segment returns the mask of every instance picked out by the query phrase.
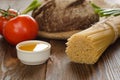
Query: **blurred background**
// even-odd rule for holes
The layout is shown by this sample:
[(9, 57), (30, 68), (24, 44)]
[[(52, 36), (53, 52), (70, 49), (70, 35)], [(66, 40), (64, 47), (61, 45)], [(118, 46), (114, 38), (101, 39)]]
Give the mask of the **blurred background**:
[[(25, 9), (31, 2), (33, 0), (0, 0), (0, 8), (5, 9), (7, 9), (9, 6), (14, 9), (21, 11)], [(86, 0), (88, 1), (92, 1), (96, 3), (98, 5), (102, 7), (108, 7), (113, 6), (117, 4), (119, 7), (120, 5), (120, 0)], [(42, 1), (44, 0), (40, 0), (38, 1)], [(45, 1), (46, 1), (47, 0), (45, 0)]]
[[(5, 9), (6, 10), (10, 7), (20, 12), (22, 12), (22, 10), (23, 10), (34, 0), (0, 0), (0, 7), (1, 9)], [(115, 7), (119, 8), (118, 7), (120, 8), (120, 0), (86, 0), (88, 1), (92, 1), (97, 5), (101, 7), (107, 7), (105, 8), (110, 7), (114, 8), (113, 7), (117, 8)], [(46, 0), (38, 0), (42, 2), (43, 1), (48, 1)], [(31, 13), (28, 13), (30, 16), (32, 12), (29, 12)], [(66, 0), (66, 1), (67, 1), (68, 0)], [(77, 0), (75, 0), (75, 1), (76, 1)]]
[[(5, 10), (9, 8), (10, 7), (16, 10), (21, 11), (25, 9), (33, 0), (0, 0), (0, 7), (1, 9), (5, 9)], [(38, 0), (40, 1), (42, 0)], [(29, 14), (31, 14), (30, 12)]]

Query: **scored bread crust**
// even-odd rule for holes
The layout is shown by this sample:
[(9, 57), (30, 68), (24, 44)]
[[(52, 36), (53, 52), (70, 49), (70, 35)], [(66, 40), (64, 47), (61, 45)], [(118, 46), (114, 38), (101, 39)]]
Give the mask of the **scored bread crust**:
[(66, 40), (67, 39), (74, 34), (83, 30), (71, 30), (73, 31), (60, 32), (54, 32), (50, 33), (52, 32), (39, 31), (38, 34), (39, 37), (53, 39), (57, 39)]

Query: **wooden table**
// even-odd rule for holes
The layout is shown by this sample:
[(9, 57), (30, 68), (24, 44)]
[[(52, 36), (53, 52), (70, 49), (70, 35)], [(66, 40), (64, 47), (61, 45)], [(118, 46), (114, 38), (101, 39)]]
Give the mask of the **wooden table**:
[[(6, 42), (4, 38), (1, 35), (0, 37), (0, 62), (1, 66), (0, 73), (0, 79), (3, 80), (120, 80), (120, 39), (119, 39), (107, 49), (96, 64), (92, 65), (79, 64), (71, 62), (66, 55), (65, 51), (66, 45), (65, 46), (66, 41), (58, 40), (53, 40), (49, 39), (45, 41), (51, 42), (50, 43), (52, 46), (50, 59), (45, 63), (41, 65), (33, 66), (24, 65), (17, 59), (15, 46), (12, 46)], [(32, 0), (0, 0), (0, 8), (8, 8), (8, 5), (11, 5), (12, 8), (23, 10)], [(39, 38), (38, 38), (38, 39), (42, 40)], [(41, 39), (44, 40), (46, 39)]]

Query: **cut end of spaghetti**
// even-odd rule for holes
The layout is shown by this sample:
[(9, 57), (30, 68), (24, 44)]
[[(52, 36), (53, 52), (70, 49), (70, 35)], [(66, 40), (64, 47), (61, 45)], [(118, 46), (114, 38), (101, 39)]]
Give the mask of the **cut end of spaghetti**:
[(75, 36), (72, 36), (69, 40), (67, 44), (66, 52), (69, 58), (74, 62), (78, 63), (93, 64), (97, 61), (98, 57), (96, 57), (96, 54), (98, 54), (96, 49), (95, 48), (94, 44), (90, 44), (92, 43), (91, 40), (87, 39), (86, 38), (88, 37), (81, 35), (82, 36), (77, 35), (73, 35)]

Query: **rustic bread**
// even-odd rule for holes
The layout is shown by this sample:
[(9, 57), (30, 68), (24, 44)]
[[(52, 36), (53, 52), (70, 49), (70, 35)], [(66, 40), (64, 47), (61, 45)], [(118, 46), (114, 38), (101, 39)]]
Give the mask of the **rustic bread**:
[[(99, 20), (99, 16), (96, 14), (91, 6), (88, 1), (84, 0), (46, 0), (48, 1), (44, 1), (43, 5), (38, 8), (37, 9), (33, 11), (32, 16), (35, 18), (39, 25), (40, 29), (40, 34), (41, 32), (40, 36), (45, 37), (43, 36), (49, 37), (51, 37), (51, 35), (52, 34), (56, 33), (56, 32), (59, 33), (60, 31), (60, 34), (64, 32), (68, 32), (71, 31), (72, 33), (76, 31), (73, 30), (83, 30), (89, 27), (93, 24)], [(66, 36), (64, 35), (65, 34), (59, 35), (59, 34), (56, 34), (54, 35), (62, 38), (62, 35)], [(48, 31), (50, 33), (51, 33), (51, 34), (48, 34), (47, 35)], [(45, 33), (47, 36), (43, 34)], [(44, 33), (43, 33), (43, 30), (44, 32)], [(65, 35), (67, 36), (69, 35)]]

